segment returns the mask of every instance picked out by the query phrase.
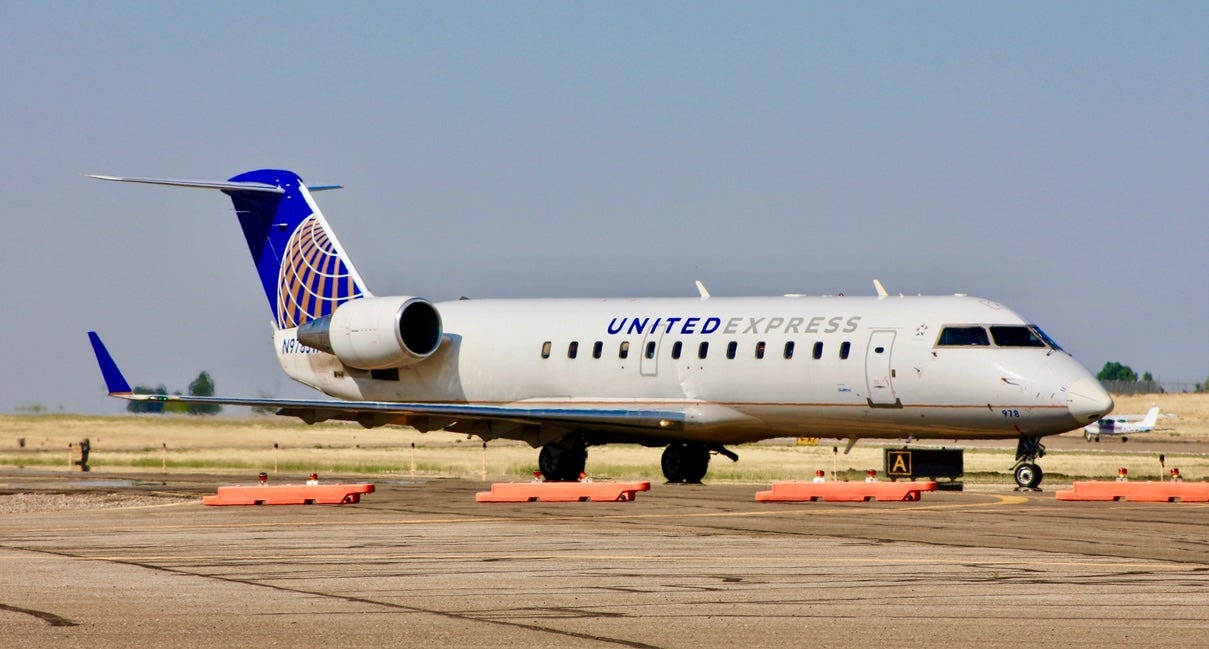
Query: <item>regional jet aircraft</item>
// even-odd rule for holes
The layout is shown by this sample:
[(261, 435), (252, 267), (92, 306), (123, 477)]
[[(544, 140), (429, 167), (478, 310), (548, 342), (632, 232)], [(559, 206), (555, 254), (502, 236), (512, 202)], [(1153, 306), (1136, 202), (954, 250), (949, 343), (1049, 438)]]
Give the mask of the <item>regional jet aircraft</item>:
[(373, 296), (318, 208), (312, 192), (295, 173), (281, 170), (256, 170), (219, 182), (96, 176), (100, 179), (218, 190), (230, 196), (273, 315), (275, 349), (284, 372), (293, 379), (335, 398), (318, 400), (135, 395), (95, 333), (90, 334), (110, 395), (126, 399), (262, 406), (306, 421), (353, 420), (369, 428), (396, 423), (426, 431), (444, 429), (489, 439), (518, 439), (540, 449), (538, 468), (548, 480), (575, 480), (585, 468), (588, 447), (615, 442), (663, 447), (662, 472), (672, 482), (697, 482), (705, 476), (712, 453), (739, 459), (727, 446), (784, 436), (902, 439), (1018, 439), (1014, 476), (1021, 486), (1036, 487), (1043, 475), (1035, 460), (1045, 453), (1040, 438), (1080, 428), (1111, 411), (1114, 402), (1094, 377), (1036, 326), (995, 301), (966, 296), (888, 296), (879, 283), (877, 297), (713, 297), (700, 285), (700, 297), (664, 299), (473, 299), (434, 303), (419, 296)]
[(1100, 442), (1100, 435), (1120, 436), (1122, 443), (1129, 441), (1127, 435), (1153, 431), (1156, 426), (1160, 408), (1156, 405), (1151, 407), (1145, 415), (1117, 415), (1102, 418), (1084, 427), (1084, 438), (1089, 442), (1093, 441)]

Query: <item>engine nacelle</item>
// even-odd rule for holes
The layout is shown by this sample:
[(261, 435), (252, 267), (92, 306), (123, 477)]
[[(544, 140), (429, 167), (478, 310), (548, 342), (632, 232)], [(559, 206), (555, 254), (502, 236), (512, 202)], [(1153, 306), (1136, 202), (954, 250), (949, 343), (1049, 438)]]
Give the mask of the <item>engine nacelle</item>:
[(442, 338), (442, 324), (437, 308), (425, 299), (407, 296), (356, 299), (343, 303), (329, 316), (308, 322), (298, 327), (297, 338), (302, 344), (334, 355), (347, 366), (365, 370), (407, 367), (425, 359), (437, 350)]

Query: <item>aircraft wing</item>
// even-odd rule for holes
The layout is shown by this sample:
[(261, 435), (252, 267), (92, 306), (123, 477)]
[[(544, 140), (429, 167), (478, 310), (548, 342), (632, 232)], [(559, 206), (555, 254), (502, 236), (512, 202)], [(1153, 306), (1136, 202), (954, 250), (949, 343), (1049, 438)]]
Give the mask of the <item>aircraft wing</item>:
[(89, 338), (110, 396), (135, 401), (173, 402), (187, 404), (212, 404), (275, 408), (278, 414), (298, 417), (309, 423), (334, 419), (358, 421), (368, 426), (395, 423), (414, 425), (424, 431), (443, 428), (466, 429), (485, 438), (500, 436), (480, 427), (454, 426), (466, 422), (495, 422), (504, 424), (573, 427), (585, 426), (632, 432), (647, 430), (675, 431), (683, 429), (687, 416), (685, 409), (671, 404), (666, 408), (627, 408), (622, 401), (614, 407), (603, 406), (598, 402), (577, 405), (573, 400), (556, 406), (546, 402), (530, 405), (520, 402), (505, 405), (462, 403), (403, 402), (219, 397), (147, 394), (135, 394), (96, 332), (89, 332)]

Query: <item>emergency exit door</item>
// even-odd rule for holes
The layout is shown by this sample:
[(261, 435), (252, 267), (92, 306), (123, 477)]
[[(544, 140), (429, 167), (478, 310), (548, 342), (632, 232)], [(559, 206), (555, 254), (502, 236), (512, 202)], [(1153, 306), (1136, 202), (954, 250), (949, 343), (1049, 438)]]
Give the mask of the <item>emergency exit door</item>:
[(871, 406), (895, 407), (901, 407), (901, 403), (894, 389), (894, 372), (891, 361), (892, 350), (896, 332), (888, 330), (871, 332), (866, 358), (867, 394)]

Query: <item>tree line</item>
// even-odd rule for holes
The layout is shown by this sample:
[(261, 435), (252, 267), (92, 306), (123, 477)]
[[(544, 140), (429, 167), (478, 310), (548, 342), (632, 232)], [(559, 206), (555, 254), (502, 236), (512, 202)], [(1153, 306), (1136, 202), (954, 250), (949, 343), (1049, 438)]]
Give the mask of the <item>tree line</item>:
[[(215, 415), (221, 411), (222, 406), (217, 404), (188, 404), (177, 402), (148, 400), (150, 401), (130, 401), (127, 405), (128, 412), (137, 413), (177, 414), (202, 415)], [(188, 396), (214, 396), (215, 383), (207, 371), (203, 371), (188, 385)], [(133, 388), (134, 394), (170, 396), (166, 386), (161, 384), (153, 388), (141, 385)], [(179, 390), (172, 395), (182, 395)]]
[[(1144, 371), (1140, 377), (1131, 367), (1118, 362), (1107, 362), (1097, 375), (1097, 379), (1111, 392), (1133, 394), (1160, 393), (1165, 391), (1149, 371)], [(1209, 392), (1209, 377), (1203, 382), (1195, 385), (1195, 392)]]

